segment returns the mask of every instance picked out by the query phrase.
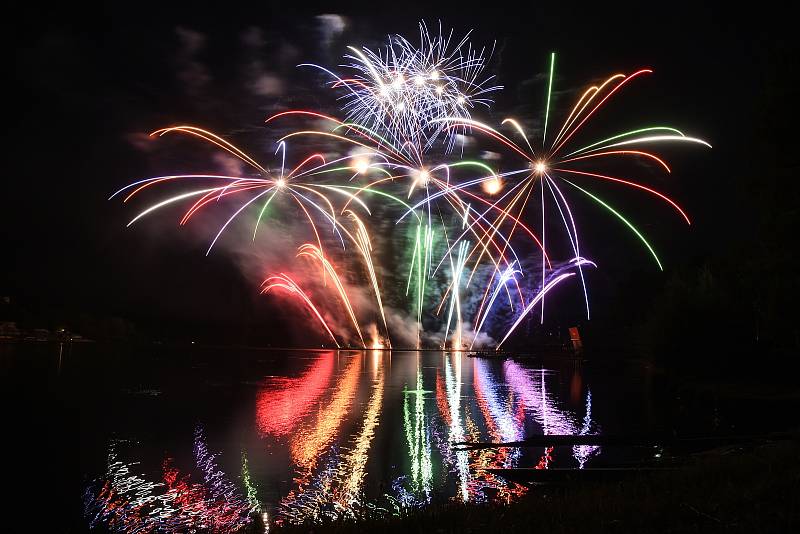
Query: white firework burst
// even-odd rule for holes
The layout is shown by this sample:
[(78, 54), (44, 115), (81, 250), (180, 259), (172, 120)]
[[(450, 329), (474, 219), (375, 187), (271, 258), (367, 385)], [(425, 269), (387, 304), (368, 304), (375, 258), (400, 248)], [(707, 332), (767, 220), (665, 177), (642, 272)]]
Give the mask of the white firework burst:
[(492, 84), (494, 76), (482, 77), (486, 64), (485, 48), (477, 49), (469, 42), (470, 31), (459, 41), (453, 39), (453, 30), (444, 36), (440, 26), (437, 34), (431, 34), (423, 21), (419, 24), (420, 44), (418, 48), (401, 35), (390, 35), (386, 46), (376, 52), (367, 48), (348, 47), (352, 52), (344, 57), (349, 63), (341, 65), (353, 74), (336, 78), (332, 86), (346, 88), (347, 92), (341, 97), (348, 121), (364, 126), (385, 137), (404, 152), (417, 156), (431, 148), (440, 137), (444, 140), (445, 149), (450, 152), (456, 144), (457, 135), (467, 133), (467, 127), (449, 127), (439, 119), (456, 117), (469, 119), (474, 108), (479, 105), (488, 108), (493, 102), (489, 94), (503, 87)]

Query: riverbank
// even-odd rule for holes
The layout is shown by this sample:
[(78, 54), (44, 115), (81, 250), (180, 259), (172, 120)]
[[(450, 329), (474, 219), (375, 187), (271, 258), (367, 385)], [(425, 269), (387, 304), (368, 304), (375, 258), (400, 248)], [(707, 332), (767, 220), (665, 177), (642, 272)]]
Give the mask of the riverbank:
[(598, 533), (647, 532), (725, 532), (775, 533), (800, 531), (800, 441), (790, 441), (763, 445), (746, 449), (722, 449), (694, 457), (686, 467), (673, 471), (636, 476), (621, 482), (575, 486), (563, 488), (543, 487), (532, 489), (527, 496), (509, 505), (441, 505), (411, 512), (405, 516), (363, 521), (356, 523), (342, 522), (317, 526), (274, 528), (271, 532), (353, 533), (358, 532), (404, 533), (541, 532), (550, 534), (584, 532)]

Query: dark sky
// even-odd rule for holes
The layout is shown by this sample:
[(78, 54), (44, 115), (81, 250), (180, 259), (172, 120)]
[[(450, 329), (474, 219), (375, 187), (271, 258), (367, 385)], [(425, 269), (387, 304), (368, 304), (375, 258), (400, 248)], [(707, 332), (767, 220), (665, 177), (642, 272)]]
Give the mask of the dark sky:
[[(557, 85), (572, 90), (609, 73), (651, 66), (656, 74), (626, 95), (604, 121), (608, 132), (617, 116), (626, 126), (664, 121), (712, 142), (713, 150), (668, 150), (674, 172), (666, 189), (686, 206), (696, 222), (689, 231), (659, 210), (645, 226), (669, 266), (692, 261), (736, 244), (738, 230), (753, 216), (743, 194), (745, 179), (767, 166), (790, 167), (796, 120), (796, 35), (784, 16), (765, 8), (756, 13), (663, 3), (648, 4), (647, 9), (573, 9), (554, 2), (523, 8), (486, 3), (482, 9), (431, 10), (398, 3), (369, 12), (346, 12), (346, 33), (325, 46), (317, 13), (338, 13), (335, 8), (292, 14), (285, 2), (272, 9), (265, 2), (246, 7), (165, 7), (166, 2), (145, 7), (138, 2), (91, 9), (73, 4), (19, 16), (9, 29), (13, 97), (5, 99), (9, 116), (3, 218), (2, 294), (67, 309), (127, 317), (139, 322), (192, 323), (258, 321), (253, 317), (275, 311), (255, 302), (254, 288), (222, 253), (206, 259), (203, 240), (188, 239), (171, 225), (134, 230), (124, 228), (133, 211), (107, 199), (110, 193), (129, 182), (161, 172), (200, 166), (186, 151), (166, 159), (141, 150), (141, 134), (177, 121), (204, 125), (233, 136), (256, 153), (268, 145), (260, 132), (262, 120), (282, 101), (331, 107), (332, 99), (315, 88), (318, 79), (300, 72), (293, 65), (307, 60), (336, 65), (347, 44), (375, 44), (394, 31), (415, 37), (417, 20), (439, 20), (458, 32), (474, 28), (474, 43), (498, 42), (491, 66), (506, 89), (498, 98), (491, 119), (541, 108), (541, 86), (532, 80), (544, 70), (550, 50), (558, 51)], [(618, 241), (606, 235), (624, 233), (612, 220), (591, 228), (593, 259), (605, 264), (604, 276), (625, 278), (622, 271), (648, 267), (648, 256), (633, 254), (633, 265), (615, 262)], [(630, 200), (633, 214), (649, 214)]]

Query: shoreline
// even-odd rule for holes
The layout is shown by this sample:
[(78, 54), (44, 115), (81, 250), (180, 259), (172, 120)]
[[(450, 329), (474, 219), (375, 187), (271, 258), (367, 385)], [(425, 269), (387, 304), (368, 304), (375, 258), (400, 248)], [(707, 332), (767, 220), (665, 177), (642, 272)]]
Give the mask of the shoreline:
[(721, 449), (695, 456), (688, 466), (676, 470), (635, 474), (621, 481), (573, 484), (568, 486), (538, 486), (518, 501), (505, 505), (460, 504), (434, 504), (422, 509), (411, 510), (401, 517), (395, 517), (332, 522), (324, 524), (271, 527), (270, 532), (289, 533), (309, 532), (337, 534), (380, 531), (386, 533), (546, 532), (550, 534), (581, 532), (734, 532), (762, 533), (798, 532), (800, 526), (800, 441), (790, 441), (733, 450)]

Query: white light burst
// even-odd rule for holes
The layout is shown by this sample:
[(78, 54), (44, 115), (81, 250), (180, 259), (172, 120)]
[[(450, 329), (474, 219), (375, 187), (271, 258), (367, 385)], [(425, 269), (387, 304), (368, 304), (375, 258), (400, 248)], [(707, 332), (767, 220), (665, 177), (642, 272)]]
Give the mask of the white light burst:
[(342, 97), (344, 110), (348, 120), (371, 129), (408, 153), (425, 152), (441, 137), (448, 152), (455, 146), (457, 135), (467, 133), (468, 126), (447, 127), (447, 123), (435, 120), (450, 117), (469, 119), (474, 108), (479, 105), (490, 107), (492, 101), (488, 94), (503, 87), (491, 84), (494, 76), (482, 77), (486, 63), (485, 48), (475, 49), (469, 41), (470, 31), (459, 41), (453, 40), (453, 30), (444, 36), (440, 26), (437, 34), (431, 34), (423, 21), (420, 26), (420, 44), (417, 48), (401, 35), (390, 35), (386, 46), (376, 52), (366, 48), (347, 47), (352, 52), (344, 57), (349, 63), (343, 66), (353, 74), (337, 78), (333, 86), (346, 88), (347, 92)]

